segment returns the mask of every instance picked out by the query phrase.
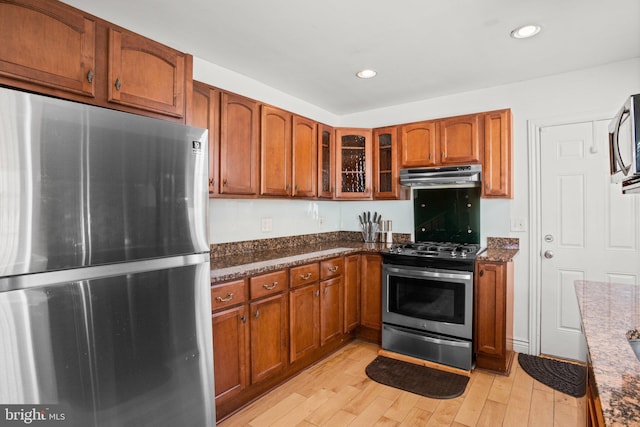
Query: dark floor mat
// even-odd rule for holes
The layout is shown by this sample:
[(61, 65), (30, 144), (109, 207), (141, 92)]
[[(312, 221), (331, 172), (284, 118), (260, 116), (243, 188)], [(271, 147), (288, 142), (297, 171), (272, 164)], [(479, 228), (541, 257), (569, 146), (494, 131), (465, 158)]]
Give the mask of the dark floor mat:
[(523, 370), (536, 380), (556, 390), (575, 397), (581, 397), (585, 395), (586, 391), (586, 367), (581, 365), (552, 359), (548, 358), (528, 355), (520, 353), (518, 357), (519, 363)]
[(455, 398), (463, 393), (469, 380), (468, 377), (386, 357), (379, 356), (367, 366), (366, 373), (371, 379), (379, 383), (431, 398), (442, 399)]

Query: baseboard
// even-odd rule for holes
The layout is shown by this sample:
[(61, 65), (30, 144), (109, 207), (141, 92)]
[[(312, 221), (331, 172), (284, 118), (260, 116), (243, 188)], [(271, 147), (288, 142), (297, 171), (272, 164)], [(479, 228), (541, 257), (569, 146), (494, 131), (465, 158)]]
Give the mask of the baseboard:
[(512, 342), (514, 352), (519, 353), (529, 354), (529, 342), (526, 340), (522, 340), (514, 339)]

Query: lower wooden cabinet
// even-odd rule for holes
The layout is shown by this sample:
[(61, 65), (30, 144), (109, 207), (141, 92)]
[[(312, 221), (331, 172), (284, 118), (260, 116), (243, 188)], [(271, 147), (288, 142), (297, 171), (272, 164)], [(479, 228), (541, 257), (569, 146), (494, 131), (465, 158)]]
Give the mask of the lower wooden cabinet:
[(587, 427), (604, 427), (605, 423), (600, 400), (595, 382), (590, 355), (587, 353), (587, 374), (586, 405), (586, 409)]
[(320, 302), (320, 345), (323, 346), (333, 339), (338, 337), (342, 334), (343, 316), (343, 276), (337, 277), (320, 282), (320, 288), (319, 292)]
[(360, 255), (351, 255), (345, 257), (344, 264), (344, 322), (343, 333), (354, 331), (360, 322)]
[(248, 305), (244, 304), (240, 306), (219, 312), (215, 312), (212, 317), (215, 394), (216, 402), (221, 403), (241, 393), (248, 385), (249, 336), (247, 320)]
[(370, 341), (381, 342), (382, 313), (382, 256), (375, 254), (363, 254), (361, 257), (361, 286), (360, 329), (357, 335)]
[(508, 375), (514, 355), (513, 344), (513, 262), (478, 261), (476, 265), (476, 273), (474, 299), (474, 349), (476, 356), (476, 367), (485, 369)]
[(295, 362), (318, 348), (320, 341), (320, 294), (318, 282), (290, 290), (289, 295), (290, 323), (290, 362)]
[(280, 372), (285, 366), (287, 362), (287, 306), (285, 294), (280, 293), (273, 296), (250, 303), (250, 334), (251, 362), (251, 383), (254, 384)]

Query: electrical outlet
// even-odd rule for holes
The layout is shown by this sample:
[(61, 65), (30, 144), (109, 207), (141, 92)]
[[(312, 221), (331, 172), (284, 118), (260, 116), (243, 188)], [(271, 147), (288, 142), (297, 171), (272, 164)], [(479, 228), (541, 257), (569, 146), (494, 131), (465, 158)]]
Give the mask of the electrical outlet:
[(510, 228), (512, 232), (525, 232), (527, 228), (526, 222), (526, 218), (520, 217), (514, 217), (516, 218), (511, 218), (511, 226)]
[(272, 218), (262, 218), (261, 221), (261, 231), (264, 232), (271, 232), (272, 230)]

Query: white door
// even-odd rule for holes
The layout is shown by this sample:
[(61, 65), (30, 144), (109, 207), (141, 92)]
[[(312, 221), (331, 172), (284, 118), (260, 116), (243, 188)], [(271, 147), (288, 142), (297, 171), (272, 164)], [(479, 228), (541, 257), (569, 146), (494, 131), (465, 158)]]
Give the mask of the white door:
[(566, 359), (585, 360), (586, 346), (581, 330), (579, 313), (574, 286), (574, 280), (583, 280), (640, 284), (640, 196), (621, 194), (620, 184), (610, 184), (607, 120), (545, 127), (541, 128), (540, 141), (540, 205), (541, 288), (540, 339), (541, 353)]

